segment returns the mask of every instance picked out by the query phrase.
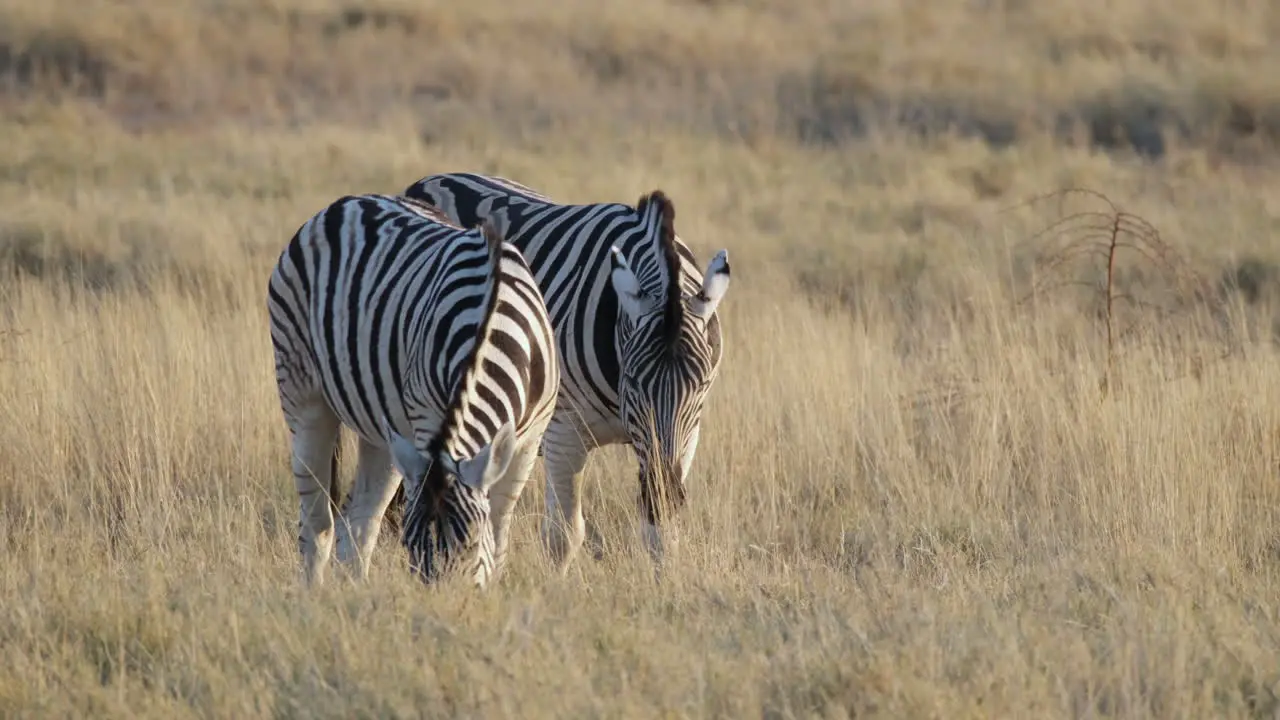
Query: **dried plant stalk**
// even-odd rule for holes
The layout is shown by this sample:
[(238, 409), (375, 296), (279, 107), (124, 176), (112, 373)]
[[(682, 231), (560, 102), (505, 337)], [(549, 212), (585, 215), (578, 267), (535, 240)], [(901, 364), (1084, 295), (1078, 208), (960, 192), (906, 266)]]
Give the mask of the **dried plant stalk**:
[[(1036, 273), (1029, 293), (1018, 301), (1022, 304), (1065, 286), (1082, 286), (1095, 289), (1101, 302), (1106, 345), (1106, 373), (1102, 381), (1102, 391), (1106, 393), (1114, 380), (1116, 355), (1121, 336), (1138, 325), (1138, 319), (1124, 329), (1118, 328), (1117, 307), (1120, 303), (1166, 318), (1171, 314), (1202, 306), (1209, 296), (1205, 282), (1146, 219), (1122, 209), (1103, 193), (1083, 188), (1069, 188), (1031, 198), (1020, 206), (1056, 200), (1058, 218), (1028, 238), (1028, 242), (1041, 246), (1035, 265)], [(1146, 301), (1118, 288), (1117, 271), (1119, 256), (1123, 251), (1171, 285), (1175, 301), (1167, 304)], [(1090, 259), (1100, 262), (1100, 276), (1098, 282), (1083, 282), (1072, 279), (1079, 264)], [(1076, 196), (1100, 205), (1101, 209), (1067, 212), (1066, 203)]]

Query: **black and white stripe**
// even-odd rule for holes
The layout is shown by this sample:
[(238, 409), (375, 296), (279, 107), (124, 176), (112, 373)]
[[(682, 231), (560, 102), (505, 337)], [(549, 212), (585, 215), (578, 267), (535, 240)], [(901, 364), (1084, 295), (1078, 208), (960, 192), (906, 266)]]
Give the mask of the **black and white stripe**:
[[(306, 576), (312, 583), (322, 579), (336, 536), (338, 560), (358, 562), (362, 578), (379, 534), (382, 516), (399, 484), (390, 471), (393, 464), (403, 478), (406, 498), (402, 537), (414, 568), (426, 582), (456, 570), (482, 587), (502, 565), (512, 508), (523, 489), (555, 406), (560, 377), (552, 329), (542, 295), (521, 253), (490, 224), (464, 231), (432, 208), (407, 198), (372, 194), (342, 197), (301, 226), (279, 258), (269, 283), (268, 306), (279, 395), (292, 440), (293, 471), (301, 503), (299, 544)], [(337, 447), (340, 425), (359, 435), (356, 480), (335, 521)]]
[(607, 444), (630, 442), (636, 451), (640, 469), (640, 500), (646, 544), (656, 560), (661, 560), (663, 541), (658, 529), (666, 512), (684, 504), (686, 478), (696, 451), (704, 401), (721, 363), (722, 339), (716, 309), (728, 288), (730, 273), (727, 251), (721, 249), (702, 274), (690, 249), (675, 235), (673, 203), (660, 190), (644, 195), (634, 207), (616, 203), (562, 205), (511, 180), (468, 173), (431, 175), (409, 186), (403, 194), (430, 203), (464, 227), (490, 216), (503, 227), (504, 236), (521, 250), (537, 278), (554, 324), (562, 371), (560, 402), (543, 442), (548, 486), (544, 534), (554, 558), (564, 567), (581, 544), (586, 530), (576, 483), (591, 450)]

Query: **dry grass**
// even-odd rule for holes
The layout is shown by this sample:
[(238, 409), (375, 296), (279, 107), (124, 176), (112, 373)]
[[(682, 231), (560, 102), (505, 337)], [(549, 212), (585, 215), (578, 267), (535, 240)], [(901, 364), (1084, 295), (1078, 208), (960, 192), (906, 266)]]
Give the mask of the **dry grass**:
[[(0, 658), (2, 717), (1273, 717), (1280, 716), (1280, 374), (1272, 344), (1280, 202), (1275, 38), (1280, 17), (1273, 3), (1113, 2), (748, 2), (382, 3), (346, 6), (319, 1), (0, 3), (0, 392)], [(680, 232), (701, 256), (729, 246), (738, 278), (723, 308), (729, 356), (710, 405), (679, 554), (664, 584), (654, 585), (635, 536), (633, 461), (619, 448), (591, 461), (587, 507), (606, 544), (603, 560), (581, 560), (566, 578), (551, 577), (536, 543), (541, 471), (522, 502), (508, 577), (486, 596), (411, 583), (396, 545), (386, 542), (370, 582), (305, 592), (296, 578), (295, 504), (272, 375), (263, 294), (274, 256), (308, 215), (342, 192), (396, 191), (422, 175), (455, 168), (504, 173), (568, 201), (625, 200), (660, 186), (676, 200)], [(1160, 241), (1211, 293), (1167, 301), (1175, 316), (1129, 307), (1113, 354), (1091, 297), (1052, 292), (1019, 304), (1066, 235), (1028, 241), (1061, 214), (1017, 200), (1062, 187), (1094, 187), (1160, 231)], [(1119, 292), (1162, 291), (1162, 272), (1123, 252), (1112, 277)], [(1148, 144), (1131, 153), (1116, 144), (1115, 121)], [(1069, 279), (1098, 283), (1097, 266), (1073, 265)], [(932, 133), (941, 117), (957, 132)]]

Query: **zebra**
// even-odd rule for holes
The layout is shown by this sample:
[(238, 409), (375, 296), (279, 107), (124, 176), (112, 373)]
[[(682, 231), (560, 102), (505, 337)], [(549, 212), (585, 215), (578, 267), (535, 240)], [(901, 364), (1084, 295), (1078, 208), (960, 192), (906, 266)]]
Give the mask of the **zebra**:
[[(401, 536), (415, 574), (425, 583), (460, 575), (482, 589), (503, 566), (512, 511), (524, 487), (556, 405), (560, 376), (552, 328), (543, 298), (523, 255), (488, 222), (466, 231), (424, 203), (390, 194), (345, 195), (303, 223), (279, 257), (268, 284), (268, 309), (280, 404), (291, 434), (292, 468), (300, 501), (299, 550), (307, 584), (321, 583), (336, 539), (338, 563), (356, 562), (359, 578), (364, 580), (386, 507), (401, 485), (389, 471), (398, 470), (406, 499)], [(339, 434), (343, 425), (358, 434), (357, 479), (341, 508), (336, 505)]]
[(554, 324), (562, 371), (560, 402), (540, 449), (547, 472), (546, 512), (541, 534), (553, 561), (563, 572), (583, 543), (586, 530), (579, 493), (579, 478), (591, 450), (611, 444), (631, 443), (639, 464), (641, 529), (645, 547), (660, 570), (664, 556), (664, 520), (685, 505), (685, 485), (698, 443), (704, 402), (720, 368), (723, 338), (716, 310), (729, 287), (730, 273), (727, 250), (720, 250), (701, 273), (691, 250), (676, 236), (674, 203), (659, 189), (643, 195), (634, 206), (617, 203), (563, 205), (511, 179), (468, 173), (430, 175), (408, 186), (401, 195), (429, 202), (464, 227), (492, 214), (510, 243), (518, 246), (536, 275)]

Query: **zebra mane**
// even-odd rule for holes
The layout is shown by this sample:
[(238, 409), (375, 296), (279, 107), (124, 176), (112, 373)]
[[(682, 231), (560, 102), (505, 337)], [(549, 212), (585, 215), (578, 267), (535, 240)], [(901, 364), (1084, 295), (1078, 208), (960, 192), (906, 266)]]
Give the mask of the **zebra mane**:
[(499, 296), (503, 237), (489, 217), (478, 223), (489, 253), (486, 292), (481, 307), (482, 315), (476, 330), (475, 341), (462, 367), (461, 375), (457, 383), (439, 432), (431, 443), (433, 454), (445, 451), (461, 424), (472, 399), (475, 395), (477, 379), (485, 346), (488, 344)]
[(640, 198), (635, 209), (644, 217), (652, 205), (658, 214), (660, 258), (666, 272), (666, 292), (663, 325), (663, 335), (668, 348), (675, 347), (679, 338), (684, 312), (681, 279), (681, 261), (676, 246), (676, 234), (674, 228), (675, 210), (673, 204), (660, 188)]
[(548, 196), (512, 179), (496, 175), (486, 177), (474, 174), (465, 174), (471, 179), (487, 180), (491, 184), (503, 189), (517, 196), (524, 196), (523, 199), (551, 204), (555, 202)]

